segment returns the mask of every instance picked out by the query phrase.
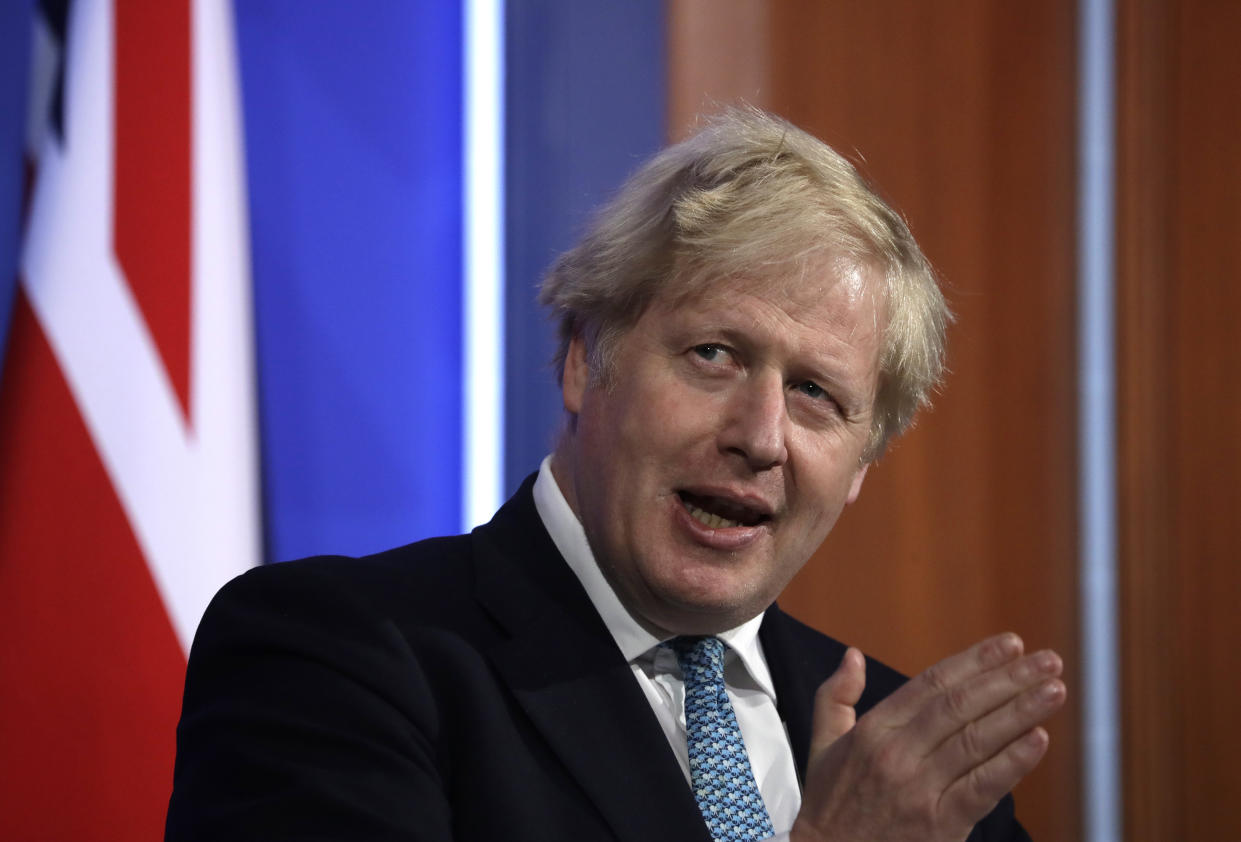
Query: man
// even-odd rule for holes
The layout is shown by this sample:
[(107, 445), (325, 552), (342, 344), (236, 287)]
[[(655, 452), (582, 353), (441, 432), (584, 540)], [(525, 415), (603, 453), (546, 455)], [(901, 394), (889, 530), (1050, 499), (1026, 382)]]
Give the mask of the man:
[(318, 559), (254, 570), (227, 586), (209, 608), (190, 655), (168, 839), (655, 840), (977, 840), (1024, 839), (1006, 792), (1040, 761), (1048, 741), (1039, 724), (1064, 703), (1060, 659), (1049, 651), (1026, 656), (1015, 634), (988, 639), (909, 680), (783, 615), (773, 602), (860, 491), (868, 466), (909, 423), (940, 375), (946, 309), (931, 272), (902, 220), (830, 148), (781, 120), (749, 109), (725, 114), (694, 138), (664, 151), (633, 176), (579, 244), (552, 267), (541, 296), (560, 320), (559, 368), (567, 420), (555, 452), (489, 524), (464, 537), (435, 539), (360, 560)]

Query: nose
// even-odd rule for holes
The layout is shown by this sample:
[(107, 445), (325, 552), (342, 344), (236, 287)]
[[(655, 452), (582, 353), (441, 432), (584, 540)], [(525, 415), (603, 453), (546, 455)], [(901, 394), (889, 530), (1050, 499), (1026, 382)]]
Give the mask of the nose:
[(783, 465), (787, 460), (787, 438), (789, 419), (783, 380), (774, 375), (758, 378), (739, 385), (726, 406), (719, 438), (720, 450), (743, 456), (752, 471), (760, 471)]

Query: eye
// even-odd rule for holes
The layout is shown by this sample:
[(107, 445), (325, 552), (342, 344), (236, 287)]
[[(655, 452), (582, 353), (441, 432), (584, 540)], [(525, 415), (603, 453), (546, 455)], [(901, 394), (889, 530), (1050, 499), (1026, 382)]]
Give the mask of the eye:
[(722, 345), (711, 343), (707, 343), (694, 346), (691, 350), (699, 357), (707, 361), (714, 362), (719, 360), (727, 351)]
[(826, 391), (817, 384), (812, 381), (803, 381), (794, 385), (794, 388), (806, 395), (817, 400), (828, 396)]

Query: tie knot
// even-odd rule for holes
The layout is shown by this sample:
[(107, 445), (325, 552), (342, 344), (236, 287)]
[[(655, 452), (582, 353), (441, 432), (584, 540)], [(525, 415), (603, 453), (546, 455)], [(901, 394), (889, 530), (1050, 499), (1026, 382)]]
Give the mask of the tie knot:
[(712, 636), (680, 636), (667, 641), (664, 645), (671, 649), (676, 655), (687, 683), (696, 684), (704, 680), (712, 683), (723, 682), (725, 644), (719, 638)]

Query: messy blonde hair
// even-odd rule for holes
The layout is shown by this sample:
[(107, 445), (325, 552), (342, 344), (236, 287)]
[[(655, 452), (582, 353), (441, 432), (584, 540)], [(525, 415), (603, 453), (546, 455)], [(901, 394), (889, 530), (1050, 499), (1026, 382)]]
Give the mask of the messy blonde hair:
[(877, 292), (886, 319), (882, 327), (876, 404), (866, 459), (878, 458), (892, 438), (905, 431), (942, 377), (946, 325), (952, 319), (933, 272), (901, 216), (880, 199), (849, 162), (824, 143), (782, 119), (747, 106), (722, 112), (691, 138), (661, 151), (640, 168), (598, 213), (579, 243), (555, 262), (543, 282), (539, 299), (559, 321), (559, 345), (554, 364), (561, 380), (570, 340), (579, 333), (585, 341), (592, 375), (605, 385), (612, 375), (614, 345), (656, 298), (676, 299), (696, 295), (729, 278), (781, 284), (821, 283), (824, 261), (844, 257), (877, 271), (883, 285)]

